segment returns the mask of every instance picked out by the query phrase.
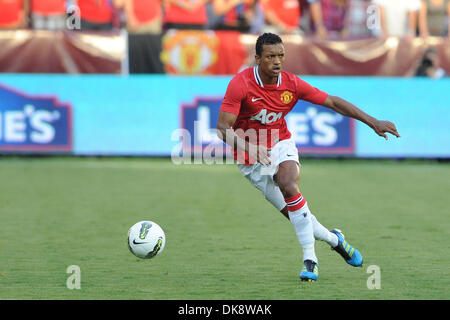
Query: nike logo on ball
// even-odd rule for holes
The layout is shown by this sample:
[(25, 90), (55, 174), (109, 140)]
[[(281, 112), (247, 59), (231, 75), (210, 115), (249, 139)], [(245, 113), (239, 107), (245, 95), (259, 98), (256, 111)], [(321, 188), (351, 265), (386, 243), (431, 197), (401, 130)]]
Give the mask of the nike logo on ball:
[(136, 242), (136, 240), (133, 240), (133, 244), (143, 244), (147, 242)]
[(252, 102), (259, 101), (257, 100), (261, 100), (264, 98), (256, 98), (252, 97)]

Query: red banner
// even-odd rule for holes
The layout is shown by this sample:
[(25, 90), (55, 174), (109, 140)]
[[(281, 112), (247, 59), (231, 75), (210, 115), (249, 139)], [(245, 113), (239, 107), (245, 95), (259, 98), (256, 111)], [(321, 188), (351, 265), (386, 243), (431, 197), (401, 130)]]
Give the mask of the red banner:
[[(436, 49), (440, 57), (441, 67), (450, 75), (450, 39), (437, 37), (421, 38), (407, 38), (403, 39), (392, 37), (382, 40), (374, 38), (360, 40), (342, 41), (326, 41), (303, 37), (296, 35), (287, 35), (282, 37), (286, 49), (284, 70), (296, 74), (319, 75), (383, 76), (413, 76), (426, 49), (431, 48)], [(167, 73), (174, 74), (202, 74), (231, 75), (236, 74), (240, 69), (254, 64), (255, 45), (258, 36), (226, 31), (179, 31), (171, 30), (163, 38), (163, 48), (162, 59)]]
[[(233, 75), (245, 67), (253, 65), (257, 35), (243, 34), (233, 31), (203, 31), (169, 30), (162, 37), (162, 42), (158, 36), (151, 39), (141, 38), (137, 35), (130, 37), (127, 45), (126, 36), (118, 31), (103, 33), (72, 31), (17, 30), (0, 31), (0, 72), (22, 73), (105, 73), (118, 74), (127, 72), (124, 62), (130, 52), (131, 73), (163, 73), (185, 75)], [(292, 35), (281, 36), (286, 49), (284, 70), (295, 74), (312, 75), (385, 76), (413, 76), (426, 49), (433, 48), (438, 52), (441, 67), (450, 75), (450, 38), (433, 37), (423, 38), (401, 38), (390, 37), (384, 40), (373, 38), (361, 40), (337, 41), (329, 41)]]
[(237, 32), (223, 31), (199, 31), (169, 30), (163, 37), (163, 50), (161, 54), (161, 59), (165, 67), (166, 72), (170, 74), (236, 74), (244, 64), (247, 54), (245, 47), (240, 41), (241, 34)]
[(32, 30), (9, 30), (0, 32), (0, 72), (21, 73), (103, 73), (120, 74), (122, 70), (122, 62), (126, 55), (126, 39), (118, 32), (106, 32), (102, 33), (96, 32), (64, 31)]

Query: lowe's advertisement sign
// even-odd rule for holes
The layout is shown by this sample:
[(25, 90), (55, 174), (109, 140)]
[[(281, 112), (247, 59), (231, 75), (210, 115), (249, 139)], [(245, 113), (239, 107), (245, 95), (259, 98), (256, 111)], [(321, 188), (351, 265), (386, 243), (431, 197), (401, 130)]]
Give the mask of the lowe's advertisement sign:
[[(343, 116), (333, 111), (322, 106), (314, 105), (305, 101), (299, 101), (294, 108), (286, 117), (286, 122), (299, 151), (303, 153), (332, 154), (354, 154), (355, 150), (354, 120)], [(183, 150), (190, 149), (195, 152), (200, 149), (206, 148), (213, 143), (224, 144), (217, 136), (215, 127), (218, 119), (220, 107), (224, 97), (212, 98), (202, 98), (200, 97), (195, 99), (194, 103), (190, 105), (183, 105), (181, 112), (181, 128), (186, 129), (189, 135), (190, 139), (184, 139)], [(270, 120), (271, 114), (266, 115)]]
[[(185, 150), (201, 153), (212, 144), (226, 149), (222, 141), (218, 140), (215, 128), (221, 103), (231, 76), (199, 77), (156, 75), (119, 76), (111, 75), (31, 75), (1, 74), (0, 79), (0, 153), (67, 153), (77, 155), (148, 156), (170, 156)], [(387, 141), (377, 135), (365, 124), (343, 116), (327, 108), (300, 101), (286, 117), (286, 122), (301, 154), (356, 157), (431, 158), (450, 158), (450, 132), (448, 124), (450, 119), (450, 80), (360, 77), (305, 77), (301, 78), (318, 88), (330, 94), (339, 96), (351, 102), (369, 114), (381, 120), (389, 120), (395, 123), (402, 138), (391, 137)]]
[(72, 151), (72, 125), (71, 106), (60, 102), (55, 98), (51, 96), (29, 95), (26, 94), (0, 84), (0, 151), (51, 152), (68, 152)]

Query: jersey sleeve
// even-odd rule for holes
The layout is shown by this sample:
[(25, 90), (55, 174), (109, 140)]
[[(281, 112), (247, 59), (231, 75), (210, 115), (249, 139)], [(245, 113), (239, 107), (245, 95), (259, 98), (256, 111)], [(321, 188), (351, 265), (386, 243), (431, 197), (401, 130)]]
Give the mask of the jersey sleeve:
[(245, 92), (244, 87), (245, 85), (242, 80), (238, 77), (234, 77), (230, 82), (227, 88), (223, 102), (220, 108), (220, 111), (224, 111), (238, 115), (240, 111), (242, 99), (243, 101), (245, 97)]
[(323, 104), (328, 96), (328, 94), (327, 93), (316, 88), (311, 86), (310, 84), (301, 79), (296, 76), (295, 77), (296, 81), (297, 93), (297, 98), (300, 100), (304, 100), (312, 103), (318, 105), (323, 105)]

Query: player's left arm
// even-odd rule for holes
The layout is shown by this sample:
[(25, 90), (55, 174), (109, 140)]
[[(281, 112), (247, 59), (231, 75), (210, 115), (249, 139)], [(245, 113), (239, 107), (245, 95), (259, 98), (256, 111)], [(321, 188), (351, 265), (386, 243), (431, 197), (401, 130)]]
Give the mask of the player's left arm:
[(353, 118), (358, 120), (366, 124), (374, 130), (378, 135), (384, 137), (387, 141), (388, 137), (385, 133), (389, 133), (397, 137), (401, 137), (397, 131), (395, 124), (389, 121), (379, 120), (367, 114), (349, 102), (339, 97), (335, 96), (328, 95), (325, 101), (322, 105), (335, 111), (345, 116)]

